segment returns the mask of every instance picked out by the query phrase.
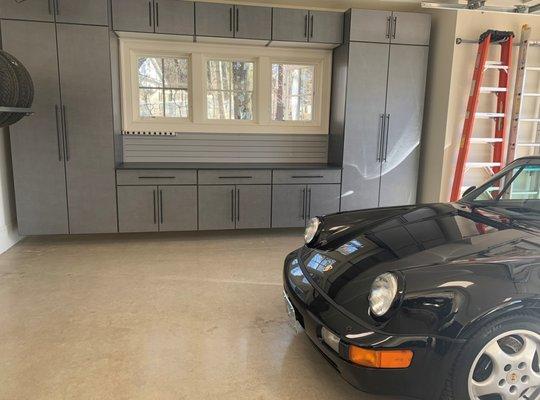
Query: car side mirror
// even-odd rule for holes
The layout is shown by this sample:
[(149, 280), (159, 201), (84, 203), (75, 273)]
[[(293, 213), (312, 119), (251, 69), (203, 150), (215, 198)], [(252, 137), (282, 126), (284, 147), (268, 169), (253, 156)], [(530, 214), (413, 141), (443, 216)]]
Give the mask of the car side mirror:
[(472, 186), (468, 188), (467, 188), (464, 192), (462, 196), (463, 197), (464, 197), (469, 194), (477, 188), (476, 186)]

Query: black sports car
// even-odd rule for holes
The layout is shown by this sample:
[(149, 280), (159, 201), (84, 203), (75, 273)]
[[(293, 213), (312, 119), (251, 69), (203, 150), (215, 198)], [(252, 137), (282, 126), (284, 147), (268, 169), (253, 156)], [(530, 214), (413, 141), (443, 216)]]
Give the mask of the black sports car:
[(479, 188), (470, 188), (460, 202), (372, 209), (328, 215), (311, 220), (306, 230), (306, 245), (286, 257), (284, 269), (284, 296), (291, 322), (302, 327), (319, 350), (348, 382), (363, 391), (433, 400), (481, 400), (540, 399), (540, 156), (516, 160)]

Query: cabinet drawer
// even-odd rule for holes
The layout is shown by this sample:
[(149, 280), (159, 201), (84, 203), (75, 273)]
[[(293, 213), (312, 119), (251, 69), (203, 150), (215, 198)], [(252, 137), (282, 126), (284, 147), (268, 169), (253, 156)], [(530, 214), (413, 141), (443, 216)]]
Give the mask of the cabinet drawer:
[(195, 184), (197, 183), (197, 175), (196, 170), (117, 170), (117, 185), (172, 185)]
[(311, 183), (315, 184), (320, 183), (340, 183), (341, 179), (341, 171), (336, 169), (337, 170), (273, 170), (273, 184), (294, 184)]
[(206, 184), (210, 185), (219, 184), (221, 185), (226, 184), (271, 184), (271, 170), (199, 170), (198, 174), (199, 184)]

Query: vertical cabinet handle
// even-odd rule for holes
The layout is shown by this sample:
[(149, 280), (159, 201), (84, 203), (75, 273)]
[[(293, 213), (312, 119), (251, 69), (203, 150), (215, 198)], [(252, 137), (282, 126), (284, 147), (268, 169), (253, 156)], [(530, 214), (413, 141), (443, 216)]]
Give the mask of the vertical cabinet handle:
[(53, 0), (55, 3), (55, 11), (56, 15), (60, 15), (60, 11), (59, 2), (61, 0)]
[(230, 22), (229, 26), (231, 33), (233, 30), (233, 9), (234, 8), (230, 7), (229, 12), (229, 17), (230, 21), (228, 22)]
[(390, 16), (388, 17), (387, 18), (386, 34), (386, 38), (389, 39), (390, 39), (391, 34), (391, 30), (392, 20)]
[(310, 37), (313, 38), (314, 32), (314, 16), (315, 15), (311, 14), (310, 27)]
[(159, 27), (159, 2), (156, 1), (155, 6), (155, 16), (154, 16), (156, 24), (156, 27)]
[(163, 224), (164, 222), (164, 215), (163, 198), (163, 194), (161, 188), (159, 191), (159, 201), (160, 219), (160, 224)]
[(306, 199), (306, 191), (305, 187), (302, 191), (302, 206), (300, 218), (303, 220), (305, 220)]
[(151, 28), (152, 24), (152, 1), (149, 1), (148, 4), (148, 9), (149, 25)]
[(306, 216), (306, 220), (310, 218), (311, 218), (311, 188), (309, 188), (308, 191), (307, 199)]
[(233, 189), (231, 189), (231, 222), (234, 222), (235, 218), (235, 200), (234, 198), (235, 194), (235, 190)]
[(66, 107), (64, 104), (62, 107), (62, 126), (64, 134), (65, 149), (66, 157), (66, 161), (70, 161), (70, 153), (69, 140), (69, 136), (67, 126)]
[(397, 25), (397, 16), (394, 16), (393, 21), (393, 29), (392, 38), (395, 39), (396, 39)]
[(390, 114), (387, 114), (386, 117), (386, 121), (385, 125), (386, 131), (385, 137), (386, 135), (385, 144), (384, 154), (383, 161), (386, 162), (387, 160), (388, 146), (389, 138), (389, 134), (390, 118)]
[(305, 15), (304, 24), (305, 24), (304, 29), (304, 37), (308, 38), (308, 14)]
[(59, 106), (55, 104), (55, 116), (56, 126), (57, 136), (58, 156), (58, 161), (62, 161), (62, 151), (61, 140), (60, 125), (58, 116), (59, 110)]
[(156, 209), (157, 209), (156, 200), (156, 190), (153, 190), (153, 216), (154, 224), (158, 223), (157, 222)]
[(240, 189), (237, 189), (236, 202), (236, 219), (239, 223), (240, 219)]
[(239, 32), (239, 8), (236, 6), (235, 5), (236, 11), (236, 16), (235, 20), (236, 28), (236, 32)]
[(51, 0), (46, 1), (48, 2), (48, 13), (51, 14), (52, 14)]
[(377, 144), (377, 161), (380, 162), (382, 161), (382, 148), (384, 140), (384, 136), (385, 114), (380, 114), (379, 119), (379, 132)]

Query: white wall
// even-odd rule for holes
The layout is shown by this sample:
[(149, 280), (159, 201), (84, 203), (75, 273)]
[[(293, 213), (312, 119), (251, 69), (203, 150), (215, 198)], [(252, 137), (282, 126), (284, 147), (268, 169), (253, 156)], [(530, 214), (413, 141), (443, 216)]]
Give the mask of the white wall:
[[(540, 40), (540, 16), (519, 14), (484, 12), (463, 10), (461, 11), (433, 11), (434, 19), (432, 53), (428, 83), (428, 93), (425, 110), (424, 141), (421, 169), (421, 187), (418, 198), (422, 202), (449, 201), (450, 193), (464, 120), (478, 46), (474, 44), (455, 44), (455, 38), (476, 39), (488, 29), (505, 30), (513, 31), (518, 41), (522, 25), (527, 24), (532, 27), (532, 40)], [(490, 161), (492, 146), (484, 145), (471, 145), (470, 161)], [(494, 129), (492, 120), (476, 120), (473, 136), (492, 136)], [(477, 185), (489, 176), (481, 170), (473, 170), (466, 174), (464, 186)], [(495, 95), (483, 94), (479, 106), (479, 111), (495, 111)], [(533, 47), (529, 53), (529, 64), (540, 66), (540, 47)], [(530, 76), (530, 91), (540, 92), (540, 72), (538, 76)], [(497, 73), (486, 71), (485, 86), (496, 86)], [(493, 46), (489, 59), (498, 60), (500, 52), (500, 46)], [(535, 113), (534, 108), (540, 104), (529, 103), (525, 106), (529, 112)], [(510, 70), (512, 87), (515, 79), (515, 67)], [(536, 127), (530, 125), (528, 133), (534, 132)], [(517, 58), (517, 46), (514, 52), (514, 62)], [(511, 95), (508, 108), (511, 110)], [(450, 28), (455, 25), (454, 33)]]
[(21, 239), (17, 232), (17, 228), (15, 208), (14, 194), (12, 173), (11, 160), (9, 141), (9, 135), (7, 129), (0, 129), (0, 253), (5, 251)]

